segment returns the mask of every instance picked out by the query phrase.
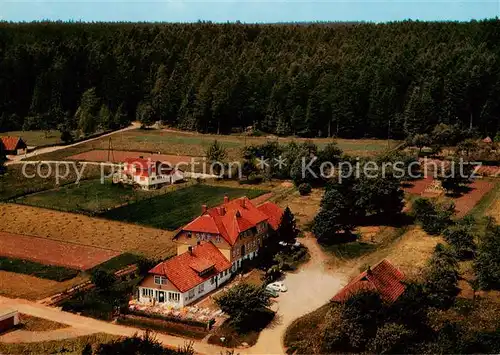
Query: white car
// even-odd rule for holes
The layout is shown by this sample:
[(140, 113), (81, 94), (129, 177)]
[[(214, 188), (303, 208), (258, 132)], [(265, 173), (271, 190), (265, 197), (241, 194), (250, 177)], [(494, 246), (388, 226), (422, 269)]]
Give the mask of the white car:
[(274, 282), (267, 285), (266, 288), (272, 289), (276, 291), (282, 292), (286, 292), (288, 290), (286, 285), (282, 282)]

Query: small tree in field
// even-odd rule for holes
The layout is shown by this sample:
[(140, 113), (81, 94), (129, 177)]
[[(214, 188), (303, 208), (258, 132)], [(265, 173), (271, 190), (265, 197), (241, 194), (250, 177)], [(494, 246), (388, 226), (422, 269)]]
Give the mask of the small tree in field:
[(411, 144), (419, 148), (419, 152), (421, 153), (423, 148), (430, 145), (431, 144), (431, 140), (428, 134), (417, 134), (411, 138)]
[(227, 156), (227, 152), (223, 145), (216, 140), (215, 139), (207, 149), (206, 154), (207, 159), (213, 166), (213, 170), (216, 175), (220, 175), (222, 167), (220, 164), (224, 164), (225, 160)]
[(456, 253), (458, 258), (462, 260), (471, 258), (474, 254), (476, 247), (474, 241), (474, 235), (472, 231), (470, 226), (460, 223), (455, 225), (451, 226), (444, 230), (443, 234), (444, 238), (450, 245)]
[(446, 309), (452, 306), (459, 291), (458, 284), (459, 275), (458, 272), (458, 261), (452, 249), (441, 244), (438, 244), (435, 249), (433, 254), (430, 260), (426, 274), (426, 280), (424, 284), (424, 288), (429, 302), (432, 306), (443, 309)]
[(454, 203), (449, 204), (445, 203), (439, 204), (424, 198), (420, 198), (415, 200), (412, 207), (412, 212), (416, 220), (421, 223), (423, 230), (432, 235), (436, 235), (442, 232), (446, 228), (452, 224), (451, 218), (455, 211)]
[(314, 219), (313, 232), (318, 240), (320, 241), (332, 243), (339, 242), (343, 242), (344, 240), (338, 238), (338, 234), (342, 231), (345, 235), (349, 235), (354, 228), (355, 224), (354, 219), (356, 218), (350, 206), (347, 205), (346, 199), (342, 193), (334, 189), (330, 189), (324, 195), (321, 202), (321, 209)]
[(218, 305), (223, 312), (230, 316), (231, 321), (236, 328), (241, 329), (248, 329), (252, 327), (252, 323), (256, 321), (259, 316), (264, 313), (269, 312), (270, 299), (264, 288), (253, 285), (242, 283), (231, 288), (231, 289), (215, 299), (216, 304)]
[(478, 251), (475, 266), (479, 286), (483, 289), (500, 289), (500, 226), (495, 223), (494, 219), (490, 218), (487, 222), (487, 226), (484, 235), (480, 236), (478, 246)]
[(289, 207), (286, 207), (283, 214), (280, 224), (276, 232), (278, 240), (288, 243), (293, 243), (297, 237), (299, 233), (299, 229), (297, 228), (296, 223), (295, 217)]

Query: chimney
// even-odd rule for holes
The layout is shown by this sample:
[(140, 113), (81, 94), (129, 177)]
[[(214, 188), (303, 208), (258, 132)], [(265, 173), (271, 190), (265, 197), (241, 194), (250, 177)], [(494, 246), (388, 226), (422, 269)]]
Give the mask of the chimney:
[(224, 207), (220, 207), (219, 210), (219, 214), (222, 216), (226, 215), (225, 214), (225, 209)]
[(204, 214), (207, 210), (207, 206), (208, 205), (204, 204), (200, 207), (202, 207), (202, 214)]
[(192, 253), (192, 246), (188, 246), (188, 251), (191, 255)]
[(245, 207), (246, 201), (246, 197), (243, 197), (241, 201), (241, 206), (244, 207)]
[(229, 198), (227, 194), (225, 194), (224, 197), (224, 203), (228, 203), (229, 202)]
[(369, 265), (367, 269), (367, 274), (371, 274), (371, 268)]

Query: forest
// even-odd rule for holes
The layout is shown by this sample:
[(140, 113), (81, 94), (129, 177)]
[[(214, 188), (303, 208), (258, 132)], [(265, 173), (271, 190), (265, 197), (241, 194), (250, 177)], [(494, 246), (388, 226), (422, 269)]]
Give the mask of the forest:
[(483, 135), (495, 136), (500, 125), (500, 20), (494, 19), (476, 22), (401, 22), (381, 24), (281, 24), (271, 25), (194, 23), (190, 24), (106, 23), (67, 23), (59, 22), (25, 23), (0, 23), (0, 131), (42, 129), (79, 130), (86, 133), (123, 126), (136, 119), (147, 125), (156, 121), (183, 129), (204, 132), (227, 133), (250, 126), (267, 133), (311, 137), (335, 136), (348, 138), (369, 137), (397, 139), (420, 133), (429, 133), (438, 123), (455, 124)]

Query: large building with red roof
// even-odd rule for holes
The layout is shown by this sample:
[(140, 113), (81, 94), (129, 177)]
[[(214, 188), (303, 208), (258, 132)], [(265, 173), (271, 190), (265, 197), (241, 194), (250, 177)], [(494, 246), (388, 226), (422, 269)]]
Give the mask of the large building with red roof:
[(369, 267), (366, 271), (363, 272), (350, 282), (332, 298), (332, 302), (338, 302), (342, 303), (346, 301), (352, 296), (358, 293), (365, 292), (375, 292), (379, 294), (382, 299), (387, 302), (395, 302), (404, 292), (406, 287), (404, 283), (405, 275), (391, 263), (388, 260), (384, 259), (372, 268)]
[(179, 230), (174, 238), (178, 245), (178, 255), (159, 264), (149, 271), (149, 276), (145, 278), (139, 287), (139, 301), (143, 303), (155, 302), (169, 304), (176, 307), (182, 307), (196, 300), (217, 288), (229, 279), (236, 270), (241, 267), (243, 260), (252, 258), (256, 256), (264, 238), (268, 236), (269, 232), (276, 229), (281, 221), (283, 210), (269, 201), (256, 207), (248, 197), (243, 197), (231, 200), (225, 195), (223, 204), (209, 209), (203, 205), (199, 216)]

